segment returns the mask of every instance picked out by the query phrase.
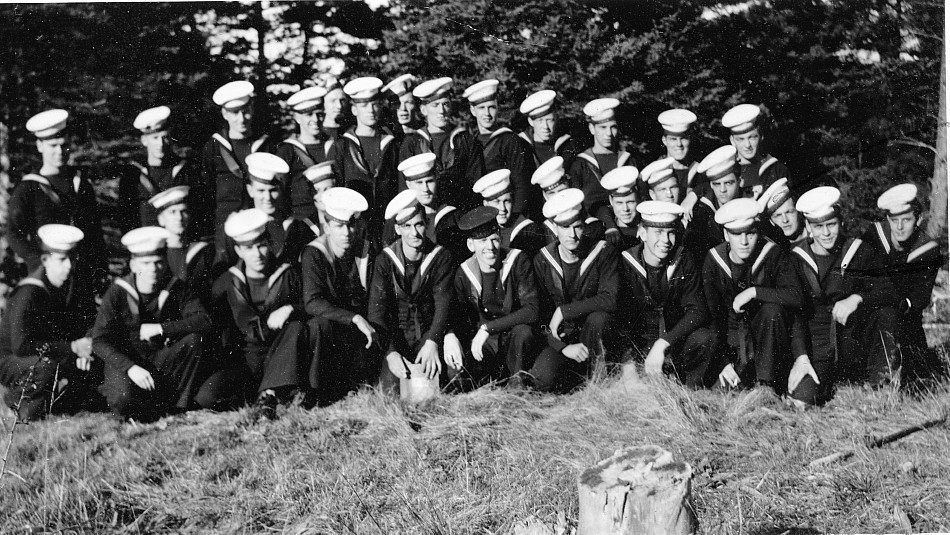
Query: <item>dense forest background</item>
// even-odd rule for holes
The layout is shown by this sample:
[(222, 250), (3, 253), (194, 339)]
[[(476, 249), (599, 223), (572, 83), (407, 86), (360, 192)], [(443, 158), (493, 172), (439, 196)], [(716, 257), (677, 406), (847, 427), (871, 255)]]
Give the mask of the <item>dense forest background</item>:
[[(693, 109), (700, 119), (692, 150), (697, 159), (729, 140), (718, 120), (729, 107), (742, 102), (761, 104), (768, 113), (767, 150), (785, 162), (795, 176), (839, 183), (849, 206), (849, 220), (857, 229), (875, 217), (874, 198), (897, 181), (917, 182), (934, 205), (929, 230), (946, 243), (946, 138), (938, 136), (942, 108), (944, 2), (921, 0), (761, 0), (746, 2), (695, 0), (622, 1), (618, 0), (460, 0), (428, 1), (391, 0), (381, 5), (354, 1), (0, 5), (0, 121), (8, 152), (1, 160), (0, 215), (10, 188), (38, 163), (33, 141), (23, 127), (29, 116), (53, 106), (71, 110), (75, 127), (76, 160), (94, 179), (105, 180), (121, 172), (124, 161), (138, 153), (138, 135), (130, 124), (139, 110), (165, 103), (173, 108), (178, 152), (192, 155), (222, 122), (210, 96), (220, 84), (245, 77), (258, 87), (257, 116), (264, 128), (283, 139), (291, 130), (283, 101), (302, 86), (371, 74), (386, 80), (406, 71), (424, 78), (446, 75), (456, 78), (458, 90), (487, 77), (502, 81), (502, 115), (517, 131), (525, 122), (516, 112), (527, 93), (543, 88), (556, 88), (564, 104), (568, 127), (584, 140), (588, 139), (579, 111), (589, 99), (613, 95), (623, 102), (621, 127), (625, 145), (648, 161), (661, 153), (656, 114), (672, 106)], [(461, 121), (467, 120), (467, 108), (458, 106)]]

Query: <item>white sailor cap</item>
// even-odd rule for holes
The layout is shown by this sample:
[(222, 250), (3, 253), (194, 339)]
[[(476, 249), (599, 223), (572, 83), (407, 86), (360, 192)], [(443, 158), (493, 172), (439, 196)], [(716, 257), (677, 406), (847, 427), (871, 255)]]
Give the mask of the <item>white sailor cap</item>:
[(810, 190), (801, 195), (796, 204), (796, 209), (809, 221), (813, 223), (821, 223), (837, 216), (836, 204), (840, 197), (840, 192), (837, 188), (829, 186), (821, 186)]
[(182, 185), (172, 187), (160, 192), (148, 199), (148, 203), (154, 207), (159, 212), (169, 207), (180, 204), (185, 204), (190, 191), (190, 187), (186, 185)]
[(559, 156), (554, 156), (543, 163), (536, 169), (531, 178), (531, 183), (537, 185), (543, 190), (548, 190), (556, 186), (561, 182), (565, 174), (563, 157)]
[(479, 194), (486, 200), (492, 200), (510, 191), (511, 187), (510, 177), (511, 173), (509, 169), (500, 169), (491, 172), (483, 176), (475, 182), (472, 188), (475, 193)]
[(353, 103), (364, 103), (374, 101), (379, 97), (380, 89), (384, 83), (379, 78), (373, 77), (359, 77), (348, 82), (343, 88), (344, 93), (348, 95)]
[(918, 190), (916, 185), (908, 183), (904, 183), (890, 188), (879, 197), (877, 203), (878, 208), (887, 211), (889, 215), (896, 216), (909, 212), (915, 209), (917, 204), (916, 201)]
[(45, 252), (61, 253), (65, 254), (72, 250), (84, 237), (84, 233), (78, 228), (70, 225), (58, 224), (48, 224), (38, 227), (37, 234), (41, 247)]
[(381, 90), (383, 92), (390, 91), (396, 96), (400, 97), (409, 92), (412, 87), (419, 80), (414, 75), (406, 73), (398, 76), (385, 85)]
[(736, 234), (749, 231), (758, 221), (758, 216), (761, 211), (758, 201), (749, 198), (737, 198), (726, 203), (717, 210), (714, 217), (716, 223), (723, 226), (728, 231)]
[(666, 157), (650, 163), (641, 171), (641, 179), (651, 188), (660, 184), (671, 178), (675, 178), (674, 172), (672, 167), (675, 161), (673, 157)]
[(710, 182), (717, 180), (731, 174), (737, 174), (736, 165), (737, 162), (736, 157), (737, 151), (735, 147), (731, 145), (725, 145), (715, 150), (705, 157), (700, 163), (697, 168), (697, 172), (705, 174)]
[(494, 100), (496, 97), (499, 81), (495, 79), (487, 79), (474, 84), (465, 89), (462, 96), (473, 106), (489, 101)]
[(235, 109), (245, 106), (250, 100), (254, 92), (254, 87), (252, 83), (243, 80), (230, 82), (222, 86), (215, 91), (212, 98), (215, 104), (226, 109)]
[(304, 172), (305, 178), (314, 186), (323, 181), (335, 178), (334, 163), (331, 159), (327, 161), (321, 162), (307, 168)]
[(225, 222), (224, 228), (225, 234), (233, 240), (237, 245), (248, 245), (254, 243), (259, 240), (266, 230), (267, 224), (270, 220), (270, 217), (262, 211), (256, 208), (250, 208), (230, 213)]
[(166, 229), (156, 226), (146, 226), (129, 231), (121, 237), (121, 242), (127, 249), (133, 257), (151, 256), (161, 254), (166, 245), (166, 242), (170, 234)]
[(448, 98), (454, 82), (452, 78), (448, 77), (442, 77), (440, 78), (423, 82), (413, 89), (412, 93), (415, 97), (420, 99), (423, 103), (427, 103), (444, 98)]
[(138, 114), (133, 123), (133, 127), (145, 134), (149, 134), (165, 130), (165, 125), (171, 113), (170, 107), (164, 106), (159, 106), (145, 110)]
[(671, 202), (650, 200), (638, 204), (637, 209), (638, 213), (641, 214), (641, 223), (643, 226), (663, 228), (679, 228), (680, 224), (679, 221), (683, 211), (682, 207), (677, 204)]
[(583, 111), (589, 123), (594, 124), (602, 123), (610, 120), (615, 117), (615, 110), (620, 104), (619, 100), (612, 98), (601, 98), (590, 101), (584, 106)]
[(327, 89), (316, 86), (305, 88), (295, 93), (288, 98), (286, 102), (293, 112), (298, 113), (308, 113), (323, 107), (323, 99), (327, 93)]
[(583, 203), (585, 196), (582, 190), (575, 188), (568, 188), (554, 194), (551, 198), (546, 201), (543, 207), (543, 213), (544, 217), (551, 220), (556, 224), (563, 226), (569, 225), (579, 218), (584, 219)]
[(39, 139), (48, 139), (54, 137), (66, 128), (66, 124), (69, 117), (69, 112), (61, 109), (53, 109), (44, 111), (33, 116), (27, 121), (26, 126), (27, 130), (34, 134)]
[(328, 219), (332, 219), (343, 223), (347, 223), (356, 218), (360, 217), (361, 213), (368, 209), (368, 203), (365, 197), (359, 193), (351, 189), (343, 187), (332, 187), (324, 192), (321, 199), (325, 209), (325, 214)]
[(403, 174), (406, 181), (413, 181), (434, 176), (433, 170), (436, 158), (435, 153), (427, 152), (410, 157), (403, 161), (397, 166), (397, 170)]
[(532, 118), (536, 118), (544, 116), (551, 112), (555, 102), (556, 96), (556, 92), (552, 90), (542, 90), (529, 95), (521, 104), (519, 110), (522, 114)]
[(723, 126), (730, 129), (734, 135), (740, 135), (748, 132), (756, 128), (757, 124), (756, 122), (761, 112), (758, 106), (751, 104), (741, 104), (732, 108), (725, 113), (722, 119)]
[(394, 219), (396, 224), (400, 224), (404, 223), (413, 217), (416, 213), (422, 209), (422, 205), (420, 204), (416, 193), (412, 189), (407, 189), (396, 195), (387, 205), (384, 216), (386, 220)]
[(634, 192), (634, 186), (640, 174), (636, 167), (630, 166), (620, 166), (610, 171), (603, 176), (600, 181), (600, 185), (608, 192), (610, 196), (619, 197), (624, 197)]
[(289, 165), (281, 158), (273, 154), (262, 152), (256, 152), (248, 155), (245, 159), (250, 179), (268, 185), (274, 185), (276, 176), (280, 174), (285, 174), (289, 172)]
[(771, 184), (761, 195), (758, 200), (762, 212), (770, 216), (783, 204), (791, 197), (791, 192), (787, 184), (787, 178), (780, 178)]
[(326, 89), (327, 93), (331, 92), (338, 89), (343, 92), (343, 84), (338, 78), (334, 77), (329, 77), (325, 82), (323, 87)]
[(691, 111), (684, 109), (670, 109), (659, 114), (657, 119), (663, 129), (665, 135), (682, 135), (689, 131), (690, 127), (696, 122), (697, 116)]

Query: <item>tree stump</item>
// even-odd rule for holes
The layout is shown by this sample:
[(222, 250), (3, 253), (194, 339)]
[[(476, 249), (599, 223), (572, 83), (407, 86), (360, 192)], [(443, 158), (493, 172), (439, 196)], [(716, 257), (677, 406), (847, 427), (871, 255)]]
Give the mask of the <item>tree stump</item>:
[(579, 508), (578, 535), (688, 535), (696, 532), (697, 524), (690, 499), (691, 467), (686, 463), (674, 461), (671, 453), (657, 446), (647, 445), (621, 449), (582, 473), (578, 480)]

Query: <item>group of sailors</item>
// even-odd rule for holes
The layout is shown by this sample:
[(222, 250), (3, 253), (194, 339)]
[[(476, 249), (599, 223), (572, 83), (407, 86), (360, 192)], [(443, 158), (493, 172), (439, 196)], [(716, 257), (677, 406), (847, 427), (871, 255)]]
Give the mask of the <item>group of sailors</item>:
[[(850, 236), (835, 186), (804, 189), (781, 162), (763, 151), (759, 106), (741, 103), (721, 117), (730, 141), (697, 162), (689, 142), (698, 117), (686, 109), (672, 109), (659, 114), (657, 132), (666, 155), (647, 164), (620, 148), (616, 98), (598, 98), (582, 108), (594, 143), (586, 148), (559, 130), (559, 102), (551, 89), (530, 94), (519, 106), (530, 127), (518, 134), (499, 122), (499, 81), (481, 81), (463, 91), (476, 129), (456, 125), (451, 77), (422, 81), (405, 74), (384, 85), (378, 77), (357, 78), (343, 85), (305, 87), (285, 101), (298, 132), (278, 144), (254, 131), (252, 83), (231, 81), (213, 94), (226, 126), (205, 144), (197, 167), (171, 151), (171, 111), (165, 105), (144, 111), (133, 121), (146, 152), (137, 172), (138, 224), (120, 238), (130, 257), (128, 274), (108, 279), (101, 220), (91, 182), (68, 167), (69, 112), (47, 110), (28, 120), (43, 167), (19, 180), (9, 204), (9, 240), (30, 271), (9, 298), (0, 326), (0, 381), (6, 388), (5, 400), (26, 421), (55, 410), (108, 409), (122, 417), (144, 419), (195, 408), (227, 409), (250, 402), (262, 417), (273, 417), (280, 402), (329, 403), (366, 384), (398, 392), (400, 381), (418, 373), (460, 390), (492, 383), (547, 392), (564, 392), (580, 386), (600, 363), (632, 357), (650, 374), (668, 374), (694, 388), (766, 388), (799, 404), (822, 404), (841, 380), (886, 385), (914, 375), (931, 376), (939, 366), (925, 339), (921, 320), (942, 261), (937, 243), (921, 229), (923, 209), (916, 187), (902, 176), (877, 199), (882, 217), (864, 237)], [(345, 108), (356, 123), (343, 128)]]

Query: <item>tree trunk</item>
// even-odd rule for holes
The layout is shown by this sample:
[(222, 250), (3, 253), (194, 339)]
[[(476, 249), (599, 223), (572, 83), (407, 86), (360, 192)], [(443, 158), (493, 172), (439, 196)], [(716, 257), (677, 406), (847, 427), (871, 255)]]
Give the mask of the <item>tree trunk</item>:
[(946, 50), (944, 46), (942, 53), (940, 66), (941, 76), (939, 95), (938, 122), (937, 128), (935, 161), (933, 175), (931, 179), (930, 214), (927, 231), (930, 236), (941, 241), (947, 235), (948, 203), (947, 157), (947, 120), (946, 79), (947, 75)]
[(617, 450), (614, 455), (585, 470), (578, 479), (579, 506), (578, 535), (687, 535), (696, 532), (697, 524), (690, 499), (691, 467), (686, 463), (674, 462), (671, 454), (657, 446), (647, 445)]
[[(8, 237), (8, 204), (10, 199), (11, 183), (9, 171), (10, 167), (9, 150), (9, 129), (4, 123), (0, 122), (0, 265), (6, 263), (10, 245)], [(11, 289), (4, 281), (0, 281), (0, 311), (5, 310), (6, 299)]]
[[(255, 110), (257, 117), (263, 117), (265, 111), (267, 107), (267, 97), (266, 93), (268, 62), (264, 52), (267, 29), (267, 24), (263, 16), (263, 2), (255, 2), (252, 8), (253, 26), (257, 32), (257, 40), (258, 58), (255, 68)], [(261, 125), (266, 124), (263, 122), (257, 122)]]

